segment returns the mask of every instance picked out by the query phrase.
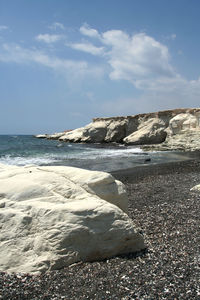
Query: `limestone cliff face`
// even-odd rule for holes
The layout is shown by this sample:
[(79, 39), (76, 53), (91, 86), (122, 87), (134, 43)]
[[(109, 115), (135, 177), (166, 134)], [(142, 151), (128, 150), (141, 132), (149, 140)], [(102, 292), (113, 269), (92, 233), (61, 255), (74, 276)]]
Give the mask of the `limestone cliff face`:
[[(190, 136), (190, 132), (195, 135), (195, 139), (198, 143), (199, 138), (197, 138), (200, 134), (200, 108), (176, 109), (136, 115), (120, 117), (98, 118), (93, 119), (93, 122), (84, 127), (80, 128), (62, 134), (58, 137), (59, 141), (93, 143), (111, 143), (115, 142), (120, 143), (124, 143), (128, 145), (148, 145), (163, 144), (166, 150), (169, 144), (169, 148), (173, 148), (173, 143), (177, 148), (176, 140), (182, 141), (183, 147), (184, 149), (184, 137), (186, 138)], [(192, 149), (192, 145), (195, 143), (190, 141), (190, 148), (188, 144), (188, 149)], [(48, 138), (55, 138), (55, 135), (48, 135)], [(200, 148), (200, 144), (193, 148)]]

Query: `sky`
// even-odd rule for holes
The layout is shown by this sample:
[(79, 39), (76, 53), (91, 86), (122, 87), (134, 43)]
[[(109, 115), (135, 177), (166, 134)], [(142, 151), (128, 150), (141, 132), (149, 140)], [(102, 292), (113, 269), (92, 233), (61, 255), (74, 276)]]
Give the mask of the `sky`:
[(59, 132), (84, 126), (91, 122), (92, 118), (99, 117), (122, 116), (178, 108), (200, 107), (200, 36), (199, 32), (200, 22), (199, 18), (200, 0), (63, 0), (0, 0), (0, 134), (34, 134)]

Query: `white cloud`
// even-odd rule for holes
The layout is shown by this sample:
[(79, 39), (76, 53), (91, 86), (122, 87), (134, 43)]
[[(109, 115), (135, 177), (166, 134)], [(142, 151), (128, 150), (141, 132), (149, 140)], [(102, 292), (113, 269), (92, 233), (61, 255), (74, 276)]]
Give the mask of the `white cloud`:
[[(102, 46), (98, 47), (91, 43), (78, 43), (69, 45), (74, 49), (90, 53), (93, 55), (102, 55), (110, 67), (109, 75), (111, 80), (126, 80), (130, 82), (138, 89), (145, 91), (163, 93), (176, 93), (183, 94), (184, 90), (186, 95), (189, 91), (199, 95), (200, 87), (199, 79), (192, 82), (188, 81), (175, 71), (170, 62), (170, 54), (167, 46), (144, 33), (141, 33), (130, 35), (121, 30), (110, 30), (99, 34), (97, 30), (91, 28), (86, 23), (79, 29), (82, 34), (92, 38), (95, 37)], [(170, 39), (176, 39), (176, 34), (171, 34)]]
[(110, 30), (100, 34), (95, 29), (91, 29), (88, 25), (83, 25), (80, 29), (82, 34), (98, 38), (98, 40), (102, 45), (102, 47), (97, 47), (90, 43), (79, 43), (71, 45), (74, 49), (84, 51), (96, 55), (103, 55), (110, 66), (110, 71), (109, 75), (112, 80), (129, 80), (136, 88), (143, 89), (152, 88), (153, 85), (160, 80), (163, 81), (170, 78), (176, 78), (177, 74), (170, 63), (170, 57), (168, 48), (164, 45), (156, 40), (152, 37), (142, 33), (130, 35), (120, 30)]
[(122, 79), (131, 81), (135, 85), (137, 85), (138, 80), (149, 80), (154, 79), (160, 77), (171, 77), (175, 74), (173, 69), (169, 62), (169, 55), (168, 48), (157, 41), (151, 37), (143, 33), (137, 34), (131, 36), (119, 30), (106, 31), (108, 32), (103, 33), (102, 38), (102, 42), (107, 45), (111, 47), (110, 51), (108, 53), (108, 61), (112, 69), (110, 74), (110, 78), (114, 80)]
[[(75, 79), (78, 81), (87, 77), (93, 78), (102, 78), (106, 71), (112, 81), (120, 81), (125, 80), (131, 82), (144, 96), (137, 99), (129, 99), (124, 102), (116, 105), (112, 101), (110, 104), (111, 112), (113, 107), (123, 112), (123, 107), (128, 109), (133, 104), (144, 107), (149, 100), (150, 107), (157, 107), (161, 109), (169, 108), (174, 105), (183, 107), (188, 103), (193, 106), (199, 106), (200, 90), (200, 79), (190, 81), (184, 78), (173, 67), (170, 60), (170, 55), (168, 47), (154, 38), (144, 33), (140, 33), (131, 35), (121, 30), (111, 30), (101, 33), (85, 24), (80, 28), (80, 32), (89, 40), (93, 38), (92, 42), (88, 41), (82, 41), (75, 43), (68, 42), (67, 46), (79, 51), (85, 52), (95, 56), (100, 56), (106, 63), (99, 65), (82, 60), (65, 59), (55, 56), (49, 55), (48, 52), (40, 51), (37, 48), (31, 49), (24, 48), (17, 45), (6, 44), (0, 45), (0, 62), (14, 62), (20, 64), (30, 64), (34, 63), (48, 68), (65, 76), (68, 80)], [(63, 39), (64, 43), (64, 36), (53, 34), (41, 34), (36, 37), (36, 40), (51, 44)], [(172, 34), (171, 39), (177, 38), (175, 34)], [(94, 98), (89, 93), (87, 98)], [(55, 27), (59, 28), (59, 26), (54, 23)]]
[(36, 39), (36, 40), (44, 42), (48, 44), (51, 44), (56, 42), (62, 39), (63, 37), (62, 35), (58, 35), (44, 34), (40, 34), (34, 38)]
[(54, 22), (53, 24), (49, 26), (49, 29), (55, 30), (59, 29), (64, 30), (65, 28), (65, 26), (61, 23), (57, 22)]
[(82, 34), (90, 37), (99, 38), (100, 36), (97, 30), (95, 29), (90, 28), (88, 24), (86, 23), (84, 23), (83, 26), (80, 27), (80, 31)]
[(0, 25), (0, 31), (7, 30), (9, 29), (8, 26), (2, 25)]
[(27, 49), (15, 44), (4, 44), (0, 46), (0, 61), (9, 63), (12, 62), (20, 64), (25, 64), (36, 63), (43, 66), (47, 67), (63, 75), (70, 80), (73, 79), (84, 79), (85, 76), (100, 77), (103, 75), (103, 70), (101, 67), (90, 65), (85, 61), (78, 61), (66, 59), (62, 59), (55, 56), (50, 56), (44, 52), (40, 51), (36, 49)]
[(84, 51), (85, 52), (89, 53), (93, 55), (102, 55), (104, 52), (104, 47), (97, 47), (90, 43), (75, 43), (73, 44), (69, 44), (70, 47), (76, 50)]
[[(200, 90), (200, 79), (189, 81), (182, 76), (175, 70), (170, 61), (170, 54), (167, 46), (144, 33), (130, 35), (121, 30), (110, 30), (103, 33), (99, 34), (97, 30), (90, 28), (87, 24), (81, 27), (80, 31), (82, 34), (92, 38), (96, 37), (104, 49), (101, 55), (105, 58), (110, 67), (109, 75), (111, 80), (126, 80), (132, 83), (135, 87), (143, 92), (144, 98), (143, 96), (136, 99), (128, 99), (125, 104), (122, 100), (119, 107), (122, 112), (126, 107), (130, 108), (134, 101), (138, 106), (137, 101), (141, 103), (142, 110), (149, 100), (150, 107), (165, 109), (177, 107), (195, 106), (199, 106)], [(108, 101), (106, 105), (110, 106), (111, 112), (116, 102), (110, 102)], [(172, 34), (168, 37), (172, 40), (176, 39), (176, 34)], [(82, 46), (77, 48), (80, 50), (85, 51)], [(91, 51), (90, 54), (96, 54)]]

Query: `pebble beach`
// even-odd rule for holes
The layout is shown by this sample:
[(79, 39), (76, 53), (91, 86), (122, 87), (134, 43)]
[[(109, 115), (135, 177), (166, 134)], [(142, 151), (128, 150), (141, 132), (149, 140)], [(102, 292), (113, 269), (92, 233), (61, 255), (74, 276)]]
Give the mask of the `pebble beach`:
[(0, 271), (0, 299), (47, 299), (78, 299), (136, 299), (140, 300), (147, 299), (200, 299), (200, 251), (199, 247), (200, 241), (199, 235), (200, 221), (200, 194), (189, 190), (194, 186), (200, 183), (200, 156), (196, 155), (195, 158), (186, 161), (147, 166), (113, 172), (114, 176), (126, 185), (129, 201), (129, 215), (144, 236), (147, 247), (145, 251), (138, 253), (114, 257), (103, 261), (75, 264), (61, 270), (53, 271), (39, 275), (21, 274), (8, 274)]

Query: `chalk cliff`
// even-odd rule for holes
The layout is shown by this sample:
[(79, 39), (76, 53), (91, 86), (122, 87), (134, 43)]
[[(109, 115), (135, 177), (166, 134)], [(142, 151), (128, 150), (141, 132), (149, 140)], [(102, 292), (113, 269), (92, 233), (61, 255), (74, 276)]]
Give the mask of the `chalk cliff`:
[(200, 108), (179, 109), (169, 110), (123, 117), (97, 118), (93, 119), (93, 122), (83, 127), (64, 133), (59, 133), (58, 136), (54, 135), (48, 135), (47, 138), (57, 138), (61, 141), (72, 142), (97, 143), (123, 143), (129, 145), (155, 145), (151, 148), (159, 148), (160, 150), (171, 149), (193, 150), (200, 149)]

